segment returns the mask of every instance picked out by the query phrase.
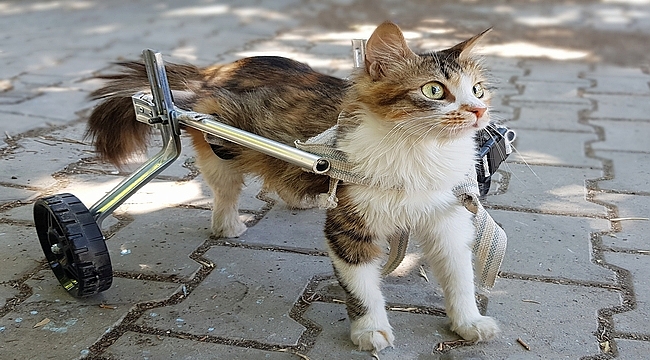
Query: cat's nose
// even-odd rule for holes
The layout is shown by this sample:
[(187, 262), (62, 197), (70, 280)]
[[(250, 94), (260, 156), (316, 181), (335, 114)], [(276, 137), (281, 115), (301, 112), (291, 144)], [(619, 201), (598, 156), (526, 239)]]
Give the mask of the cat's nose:
[(469, 108), (469, 111), (475, 114), (478, 120), (479, 119), (480, 119), (486, 111), (488, 109), (485, 107), (473, 107)]

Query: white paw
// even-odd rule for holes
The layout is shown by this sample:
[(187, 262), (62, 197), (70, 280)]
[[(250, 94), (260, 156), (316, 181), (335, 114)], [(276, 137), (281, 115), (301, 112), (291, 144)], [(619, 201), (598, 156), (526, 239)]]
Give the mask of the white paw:
[(358, 346), (360, 350), (367, 351), (380, 351), (388, 346), (393, 347), (394, 337), (391, 327), (384, 329), (360, 331), (355, 331), (351, 333), (351, 339), (354, 344)]
[(485, 341), (494, 338), (500, 331), (496, 322), (493, 318), (486, 316), (481, 316), (472, 320), (459, 324), (452, 325), (451, 330), (458, 334), (464, 339), (470, 341)]
[(226, 226), (217, 226), (212, 228), (213, 234), (214, 236), (218, 237), (235, 238), (241, 236), (247, 229), (246, 225), (241, 222), (237, 222)]

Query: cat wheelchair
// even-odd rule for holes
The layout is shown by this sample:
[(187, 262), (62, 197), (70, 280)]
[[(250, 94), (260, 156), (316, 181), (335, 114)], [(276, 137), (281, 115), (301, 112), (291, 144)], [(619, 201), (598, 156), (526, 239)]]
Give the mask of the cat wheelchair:
[[(54, 195), (38, 199), (34, 205), (33, 212), (36, 231), (49, 266), (60, 283), (71, 296), (78, 298), (92, 296), (110, 288), (113, 278), (112, 265), (101, 227), (103, 221), (132, 195), (154, 178), (177, 159), (181, 152), (180, 127), (190, 127), (231, 142), (250, 148), (300, 167), (307, 171), (326, 176), (331, 167), (330, 159), (244, 131), (222, 123), (214, 116), (181, 109), (174, 106), (161, 54), (148, 49), (142, 51), (152, 94), (139, 93), (132, 96), (137, 120), (160, 130), (163, 145), (160, 151), (89, 208), (73, 195), (68, 193)], [(485, 195), (489, 191), (491, 177), (510, 153), (510, 144), (514, 138), (514, 132), (502, 126), (494, 126), (480, 132), (476, 139), (479, 150), (479, 160), (476, 165), (480, 194)], [(353, 40), (354, 67), (362, 66), (364, 57), (364, 40)]]

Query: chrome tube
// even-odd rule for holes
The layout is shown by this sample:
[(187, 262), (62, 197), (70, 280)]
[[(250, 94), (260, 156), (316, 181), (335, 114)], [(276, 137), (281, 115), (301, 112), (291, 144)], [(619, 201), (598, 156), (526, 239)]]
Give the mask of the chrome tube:
[(360, 39), (353, 39), (352, 42), (353, 64), (354, 68), (360, 68), (365, 67), (365, 48), (366, 40)]
[(325, 174), (330, 168), (330, 162), (322, 157), (298, 149), (225, 124), (217, 121), (215, 117), (205, 114), (177, 109), (175, 115), (179, 123), (224, 139), (298, 166), (318, 174)]
[(170, 125), (160, 125), (161, 134), (163, 139), (163, 147), (157, 154), (105, 195), (89, 209), (90, 214), (92, 215), (100, 228), (103, 220), (122, 204), (132, 195), (165, 169), (177, 159), (181, 152), (180, 136), (175, 133)]

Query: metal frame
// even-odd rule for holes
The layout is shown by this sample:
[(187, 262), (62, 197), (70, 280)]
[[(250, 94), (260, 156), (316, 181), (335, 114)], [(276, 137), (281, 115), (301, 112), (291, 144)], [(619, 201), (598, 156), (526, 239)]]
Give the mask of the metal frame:
[(161, 54), (150, 49), (142, 51), (151, 88), (151, 95), (140, 93), (132, 96), (133, 103), (136, 113), (136, 120), (150, 125), (160, 130), (163, 142), (163, 147), (159, 152), (104, 196), (88, 210), (101, 228), (102, 221), (137, 191), (170, 165), (181, 153), (180, 130), (181, 125), (193, 128), (255, 150), (306, 169), (317, 174), (325, 174), (330, 168), (330, 163), (327, 159), (222, 123), (217, 117), (181, 109), (174, 106)]

